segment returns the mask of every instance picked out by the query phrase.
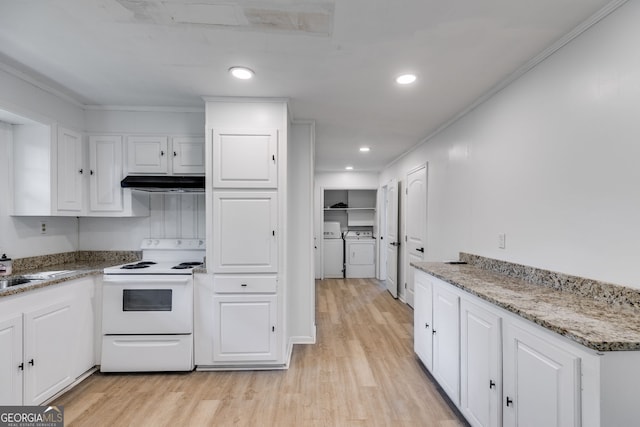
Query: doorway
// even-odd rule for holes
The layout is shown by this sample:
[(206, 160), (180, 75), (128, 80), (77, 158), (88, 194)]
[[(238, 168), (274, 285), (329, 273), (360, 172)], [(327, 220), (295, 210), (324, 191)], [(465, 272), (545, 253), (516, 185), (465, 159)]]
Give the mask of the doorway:
[(405, 298), (407, 304), (413, 307), (414, 303), (413, 269), (410, 265), (411, 262), (420, 262), (426, 259), (427, 208), (427, 165), (426, 163), (411, 170), (407, 173), (405, 197), (405, 226), (404, 277), (406, 292)]

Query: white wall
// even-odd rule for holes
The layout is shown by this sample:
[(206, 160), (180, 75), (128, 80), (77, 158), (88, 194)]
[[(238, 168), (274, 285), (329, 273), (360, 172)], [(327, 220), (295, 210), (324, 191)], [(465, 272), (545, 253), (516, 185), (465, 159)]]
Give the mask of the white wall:
[(289, 242), (288, 265), (289, 271), (287, 292), (288, 332), (292, 340), (297, 343), (308, 343), (315, 342), (316, 333), (315, 328), (315, 292), (313, 248), (313, 192), (314, 146), (315, 128), (313, 123), (300, 122), (292, 124), (288, 147), (288, 202), (289, 206), (288, 235)]
[[(10, 193), (9, 182), (10, 160), (8, 151), (12, 133), (9, 126), (0, 123), (0, 253), (7, 253), (8, 257), (17, 258), (64, 252), (75, 251), (78, 245), (78, 223), (76, 217), (9, 217), (9, 197)], [(82, 130), (83, 124), (83, 113), (80, 107), (40, 88), (36, 85), (18, 78), (4, 70), (0, 70), (0, 109), (47, 123), (58, 123), (71, 129)], [(47, 234), (41, 234), (41, 223), (43, 219), (47, 224)]]
[(314, 217), (314, 232), (315, 262), (315, 279), (321, 278), (322, 254), (323, 218), (323, 191), (326, 189), (378, 189), (378, 182), (379, 178), (378, 173), (347, 171), (345, 172), (320, 172), (315, 174), (314, 195), (314, 204), (315, 208)]
[[(204, 194), (196, 195), (150, 195), (150, 216), (141, 218), (80, 218), (80, 241), (79, 245), (81, 250), (138, 250), (143, 239), (148, 238), (205, 238), (205, 201)], [(108, 109), (88, 109), (85, 114), (86, 133), (91, 134), (147, 134), (203, 136), (205, 131), (205, 116), (204, 109), (155, 109), (146, 111), (142, 108), (132, 109)]]
[[(460, 251), (640, 288), (637, 266), (640, 255), (640, 199), (638, 195), (640, 146), (638, 139), (640, 132), (640, 63), (637, 52), (637, 41), (640, 37), (640, 2), (629, 2), (457, 122), (384, 170), (380, 176), (381, 186), (394, 176), (404, 182), (407, 171), (421, 163), (428, 162), (427, 260), (455, 259)], [(506, 233), (506, 249), (498, 249), (498, 233)]]

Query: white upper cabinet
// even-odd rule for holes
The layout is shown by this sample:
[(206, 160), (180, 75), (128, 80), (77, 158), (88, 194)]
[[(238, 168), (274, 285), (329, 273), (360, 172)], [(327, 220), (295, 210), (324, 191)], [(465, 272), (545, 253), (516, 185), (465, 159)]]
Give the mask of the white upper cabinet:
[(262, 273), (278, 271), (278, 255), (277, 234), (276, 230), (278, 222), (277, 211), (277, 192), (215, 192), (213, 196), (213, 233), (216, 237), (213, 241), (213, 273)]
[(149, 174), (200, 175), (204, 174), (204, 137), (176, 137), (170, 138), (166, 136), (127, 136), (127, 174)]
[(121, 211), (123, 208), (123, 191), (120, 185), (120, 181), (122, 178), (123, 162), (122, 151), (122, 136), (94, 136), (89, 136), (90, 170), (90, 211), (94, 212), (99, 211)]
[(62, 127), (58, 127), (57, 148), (57, 210), (60, 212), (68, 212), (79, 214), (83, 211), (83, 181), (86, 169), (83, 165), (83, 151), (82, 134)]
[(204, 137), (174, 137), (172, 140), (172, 158), (173, 174), (177, 175), (196, 174), (204, 174), (205, 166), (204, 141)]
[(12, 123), (12, 143), (10, 152), (12, 156), (11, 168), (13, 177), (11, 214), (18, 216), (81, 216), (84, 211), (84, 178), (87, 174), (84, 163), (84, 148), (81, 133), (53, 124), (39, 123), (25, 118)]
[(239, 131), (213, 130), (213, 188), (277, 188), (277, 150), (278, 134), (276, 130), (262, 131)]
[(168, 174), (168, 137), (164, 136), (127, 136), (127, 174)]

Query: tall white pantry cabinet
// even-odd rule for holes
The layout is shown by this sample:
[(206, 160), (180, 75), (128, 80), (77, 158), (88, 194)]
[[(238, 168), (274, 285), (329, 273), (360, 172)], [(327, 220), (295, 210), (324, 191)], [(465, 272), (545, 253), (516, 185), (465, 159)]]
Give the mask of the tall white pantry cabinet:
[(288, 122), (286, 101), (278, 100), (255, 101), (220, 99), (207, 100), (206, 184), (207, 218), (207, 274), (196, 276), (195, 332), (196, 336), (195, 363), (199, 369), (282, 367), (286, 366), (286, 331), (285, 312), (286, 282), (286, 160)]

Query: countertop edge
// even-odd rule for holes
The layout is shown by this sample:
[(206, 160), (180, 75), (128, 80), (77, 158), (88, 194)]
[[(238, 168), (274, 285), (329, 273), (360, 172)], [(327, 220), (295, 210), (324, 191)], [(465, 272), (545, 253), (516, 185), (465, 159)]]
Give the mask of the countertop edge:
[[(519, 308), (515, 304), (499, 300), (477, 290), (467, 286), (449, 275), (444, 274), (434, 269), (435, 266), (444, 267), (446, 263), (427, 263), (429, 262), (413, 263), (409, 264), (415, 268), (446, 282), (462, 290), (504, 310), (536, 324), (551, 332), (556, 333), (576, 343), (593, 350), (600, 352), (623, 351), (635, 351), (640, 350), (640, 342), (626, 342), (613, 340), (601, 341), (596, 341), (590, 340), (582, 336), (577, 335), (561, 325), (541, 318)], [(501, 275), (497, 273), (469, 265), (465, 265), (466, 268), (476, 269), (484, 274), (488, 274), (522, 285), (530, 286), (534, 290), (542, 286), (527, 283), (519, 279)], [(545, 292), (562, 294), (562, 291), (547, 288)], [(456, 273), (461, 274), (465, 274), (471, 276), (470, 272), (461, 272), (456, 267)], [(589, 303), (598, 304), (597, 301), (590, 300)]]

